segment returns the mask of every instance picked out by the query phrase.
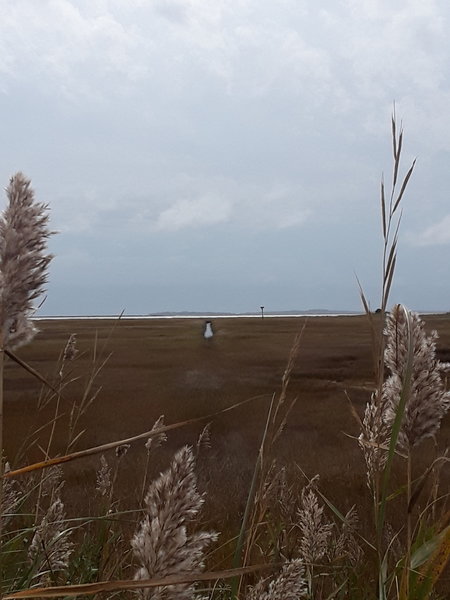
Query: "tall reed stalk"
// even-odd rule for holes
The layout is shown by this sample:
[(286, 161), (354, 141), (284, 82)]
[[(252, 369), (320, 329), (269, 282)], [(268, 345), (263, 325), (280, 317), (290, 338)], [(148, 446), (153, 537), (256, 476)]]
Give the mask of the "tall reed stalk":
[[(380, 600), (387, 600), (392, 585), (399, 588), (398, 597), (404, 600), (424, 598), (429, 596), (416, 595), (418, 587), (411, 587), (413, 559), (417, 561), (417, 546), (413, 533), (422, 527), (420, 519), (414, 527), (412, 510), (413, 506), (413, 460), (412, 449), (427, 437), (434, 436), (440, 426), (441, 419), (450, 406), (449, 395), (445, 390), (442, 374), (446, 367), (436, 359), (435, 350), (436, 332), (427, 337), (420, 316), (397, 304), (386, 318), (386, 311), (396, 266), (398, 236), (401, 219), (400, 205), (415, 165), (414, 160), (400, 184), (399, 175), (400, 163), (403, 141), (403, 130), (398, 130), (395, 113), (392, 118), (393, 164), (393, 175), (390, 196), (386, 201), (384, 182), (381, 182), (381, 204), (383, 243), (381, 308), (379, 321), (373, 315), (361, 289), (361, 297), (370, 321), (373, 342), (376, 388), (366, 407), (360, 440), (366, 461), (369, 486), (372, 492), (375, 526), (375, 534), (378, 568), (378, 596)], [(394, 571), (389, 571), (390, 544), (386, 547), (386, 522), (390, 499), (394, 464), (398, 457), (404, 462), (405, 485), (403, 490), (397, 490), (393, 496), (405, 495), (405, 517), (404, 526), (405, 550), (403, 559)], [(420, 546), (421, 554), (431, 560), (429, 553)], [(433, 543), (438, 543), (435, 535)]]
[(386, 494), (386, 482), (390, 473), (389, 468), (384, 471), (384, 484), (382, 474), (386, 459), (384, 448), (389, 441), (389, 431), (383, 420), (384, 401), (383, 392), (385, 365), (385, 349), (386, 339), (384, 335), (385, 316), (396, 266), (398, 238), (402, 214), (401, 203), (409, 181), (415, 166), (415, 159), (400, 184), (399, 177), (403, 144), (403, 129), (398, 127), (395, 110), (391, 120), (391, 128), (393, 155), (393, 165), (392, 180), (388, 199), (383, 176), (381, 180), (380, 194), (383, 245), (382, 256), (382, 274), (380, 308), (380, 318), (376, 320), (360, 286), (360, 292), (364, 308), (369, 318), (372, 341), (376, 388), (366, 412), (360, 440), (366, 444), (363, 448), (367, 464), (369, 483), (371, 487), (377, 535), (378, 560), (380, 567), (382, 562), (382, 534), (384, 523), (384, 514), (383, 489)]

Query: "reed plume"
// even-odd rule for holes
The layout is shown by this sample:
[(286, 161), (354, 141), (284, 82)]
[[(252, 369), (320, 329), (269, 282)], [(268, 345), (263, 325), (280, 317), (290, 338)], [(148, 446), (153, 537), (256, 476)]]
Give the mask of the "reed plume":
[(41, 584), (47, 584), (51, 582), (55, 582), (56, 577), (67, 570), (69, 563), (69, 559), (73, 549), (73, 544), (70, 540), (71, 530), (65, 527), (65, 514), (64, 505), (59, 495), (58, 495), (45, 514), (36, 530), (29, 548), (28, 554), (28, 558), (33, 567), (36, 572), (35, 581)]
[(109, 466), (107, 461), (104, 455), (101, 455), (100, 460), (100, 467), (97, 471), (96, 486), (96, 490), (99, 495), (105, 497), (110, 497), (112, 490), (112, 478), (111, 476), (112, 470)]
[[(144, 444), (148, 454), (152, 450), (156, 449), (160, 446), (167, 441), (167, 435), (163, 432), (149, 437), (146, 443)], [(155, 422), (152, 427), (151, 431), (155, 431), (159, 429), (164, 426), (164, 415), (161, 415)]]
[[(384, 362), (389, 372), (383, 383), (381, 391), (375, 391), (366, 407), (360, 440), (366, 461), (369, 482), (373, 480), (374, 475), (382, 470), (386, 462), (391, 433), (401, 396), (407, 385), (409, 391), (406, 400), (397, 443), (398, 449), (408, 451), (428, 437), (433, 437), (439, 429), (441, 421), (450, 407), (450, 393), (445, 390), (442, 374), (449, 369), (448, 363), (442, 363), (436, 357), (436, 348), (437, 332), (426, 335), (424, 323), (416, 313), (407, 310), (401, 305), (395, 305), (387, 317), (384, 334), (386, 338), (384, 356)], [(412, 350), (412, 357), (410, 373), (407, 368), (408, 354)]]
[[(408, 344), (413, 348), (412, 366), (409, 385), (409, 394), (407, 399), (398, 441), (399, 448), (409, 449), (417, 445), (427, 437), (433, 437), (440, 428), (441, 420), (450, 407), (450, 393), (445, 390), (442, 373), (449, 368), (448, 364), (440, 362), (436, 357), (436, 341), (439, 335), (434, 331), (428, 336), (425, 331), (424, 323), (416, 313), (406, 310), (402, 305), (395, 305), (388, 317), (385, 332), (387, 339), (385, 354), (385, 363), (391, 373), (385, 384), (389, 401), (386, 412), (386, 422), (391, 425), (394, 421), (401, 393), (406, 383)], [(409, 326), (407, 322), (407, 315), (409, 315)]]
[[(189, 535), (187, 531), (187, 524), (197, 516), (205, 500), (197, 491), (194, 454), (190, 447), (185, 446), (176, 453), (169, 469), (151, 484), (145, 498), (145, 504), (147, 513), (131, 541), (133, 552), (140, 565), (135, 575), (135, 580), (184, 574), (201, 570), (203, 566), (203, 554), (205, 547), (217, 538), (216, 533), (202, 532)], [(143, 589), (140, 593), (140, 597), (146, 600), (185, 600), (193, 598), (194, 588), (190, 583), (163, 588)]]
[(324, 557), (328, 549), (328, 542), (332, 532), (333, 524), (325, 521), (323, 513), (323, 506), (320, 506), (316, 494), (313, 489), (303, 489), (301, 497), (301, 507), (298, 512), (299, 520), (299, 526), (302, 536), (300, 542), (299, 553), (306, 564), (312, 565)]
[(34, 337), (36, 331), (30, 319), (33, 309), (33, 302), (43, 293), (47, 278), (47, 268), (53, 256), (46, 253), (47, 240), (51, 233), (48, 228), (48, 214), (46, 205), (35, 201), (31, 182), (21, 173), (17, 173), (11, 179), (6, 191), (9, 202), (0, 219), (0, 311), (1, 343), (2, 349), (8, 348), (12, 349), (28, 342)]
[[(167, 441), (167, 435), (163, 432), (158, 434), (150, 436), (145, 443), (145, 447), (147, 452), (146, 461), (143, 480), (142, 484), (141, 499), (141, 505), (143, 502), (147, 485), (147, 478), (148, 470), (150, 462), (150, 456), (152, 451), (158, 448)], [(161, 415), (155, 422), (151, 430), (151, 431), (155, 431), (159, 429), (164, 426), (164, 415)]]
[(308, 586), (304, 576), (305, 572), (304, 565), (301, 559), (294, 559), (284, 564), (281, 573), (266, 587), (264, 580), (249, 590), (246, 600), (298, 600), (303, 597), (306, 597), (308, 592)]
[(386, 463), (387, 457), (387, 452), (390, 440), (391, 427), (386, 418), (389, 402), (390, 393), (387, 386), (383, 384), (381, 391), (377, 390), (373, 392), (369, 401), (366, 406), (363, 420), (361, 426), (362, 431), (359, 437), (359, 442), (366, 462), (368, 487), (372, 487), (378, 473), (382, 471)]
[(202, 450), (208, 450), (212, 448), (211, 441), (211, 421), (205, 425), (198, 438), (196, 446), (196, 456), (197, 458)]

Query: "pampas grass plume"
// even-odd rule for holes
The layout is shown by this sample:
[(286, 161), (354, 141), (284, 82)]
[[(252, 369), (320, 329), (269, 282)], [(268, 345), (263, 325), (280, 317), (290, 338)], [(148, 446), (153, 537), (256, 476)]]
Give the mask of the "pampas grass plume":
[(44, 291), (44, 287), (47, 281), (47, 268), (53, 256), (46, 253), (47, 240), (51, 233), (48, 228), (48, 214), (46, 205), (35, 201), (31, 182), (20, 172), (12, 177), (6, 190), (8, 204), (0, 218), (0, 322), (3, 348), (15, 348), (30, 341), (34, 336), (36, 331), (30, 319), (33, 309), (33, 303)]
[[(133, 552), (140, 565), (135, 576), (135, 580), (184, 574), (201, 570), (203, 566), (203, 554), (205, 547), (217, 538), (216, 533), (202, 532), (189, 535), (187, 531), (187, 524), (195, 518), (203, 505), (204, 499), (198, 492), (196, 487), (195, 462), (192, 449), (186, 445), (176, 453), (169, 469), (158, 477), (150, 486), (145, 498), (146, 514), (131, 542)], [(141, 597), (145, 599), (186, 600), (193, 597), (193, 587), (189, 584), (142, 590)]]
[(386, 414), (386, 421), (391, 425), (394, 421), (401, 392), (405, 384), (405, 378), (408, 348), (408, 334), (407, 315), (409, 315), (410, 328), (413, 350), (413, 357), (410, 392), (406, 405), (399, 438), (399, 446), (405, 449), (419, 445), (425, 438), (434, 436), (438, 431), (443, 417), (450, 407), (450, 393), (445, 390), (442, 374), (449, 366), (436, 359), (436, 348), (437, 332), (426, 335), (424, 323), (415, 312), (408, 311), (401, 305), (395, 305), (388, 317), (385, 331), (387, 338), (385, 362), (391, 373), (385, 384), (389, 401)]

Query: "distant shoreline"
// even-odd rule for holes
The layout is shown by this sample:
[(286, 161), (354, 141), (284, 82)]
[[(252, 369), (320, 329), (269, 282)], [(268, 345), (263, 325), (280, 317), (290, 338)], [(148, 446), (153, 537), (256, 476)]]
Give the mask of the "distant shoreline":
[[(89, 315), (45, 316), (34, 317), (33, 320), (37, 321), (52, 320), (112, 320), (116, 319), (125, 320), (147, 320), (170, 319), (205, 319), (248, 318), (262, 319), (261, 314), (232, 314), (222, 313), (186, 314), (181, 313), (177, 314), (128, 315)], [(365, 314), (360, 312), (349, 312), (335, 313), (331, 312), (315, 313), (306, 313), (290, 313), (264, 314), (264, 318), (287, 318), (322, 317), (359, 316)]]
[[(135, 320), (185, 319), (189, 320), (196, 319), (233, 319), (237, 318), (244, 319), (262, 319), (261, 313), (240, 313), (236, 314), (230, 313), (195, 313), (182, 312), (178, 313), (167, 313), (139, 315), (54, 315), (33, 317), (34, 321), (57, 320)], [(292, 311), (294, 312), (264, 313), (264, 318), (290, 318), (343, 317), (354, 317), (366, 315), (364, 312), (350, 311), (335, 312), (329, 311)], [(437, 316), (442, 316), (450, 314), (448, 311), (418, 311), (420, 315)]]

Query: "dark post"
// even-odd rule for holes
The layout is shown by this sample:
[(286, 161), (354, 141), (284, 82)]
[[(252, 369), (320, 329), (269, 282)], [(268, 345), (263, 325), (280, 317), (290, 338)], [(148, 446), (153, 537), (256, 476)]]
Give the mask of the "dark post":
[(261, 308), (261, 314), (263, 320), (264, 318), (264, 306), (259, 307)]

